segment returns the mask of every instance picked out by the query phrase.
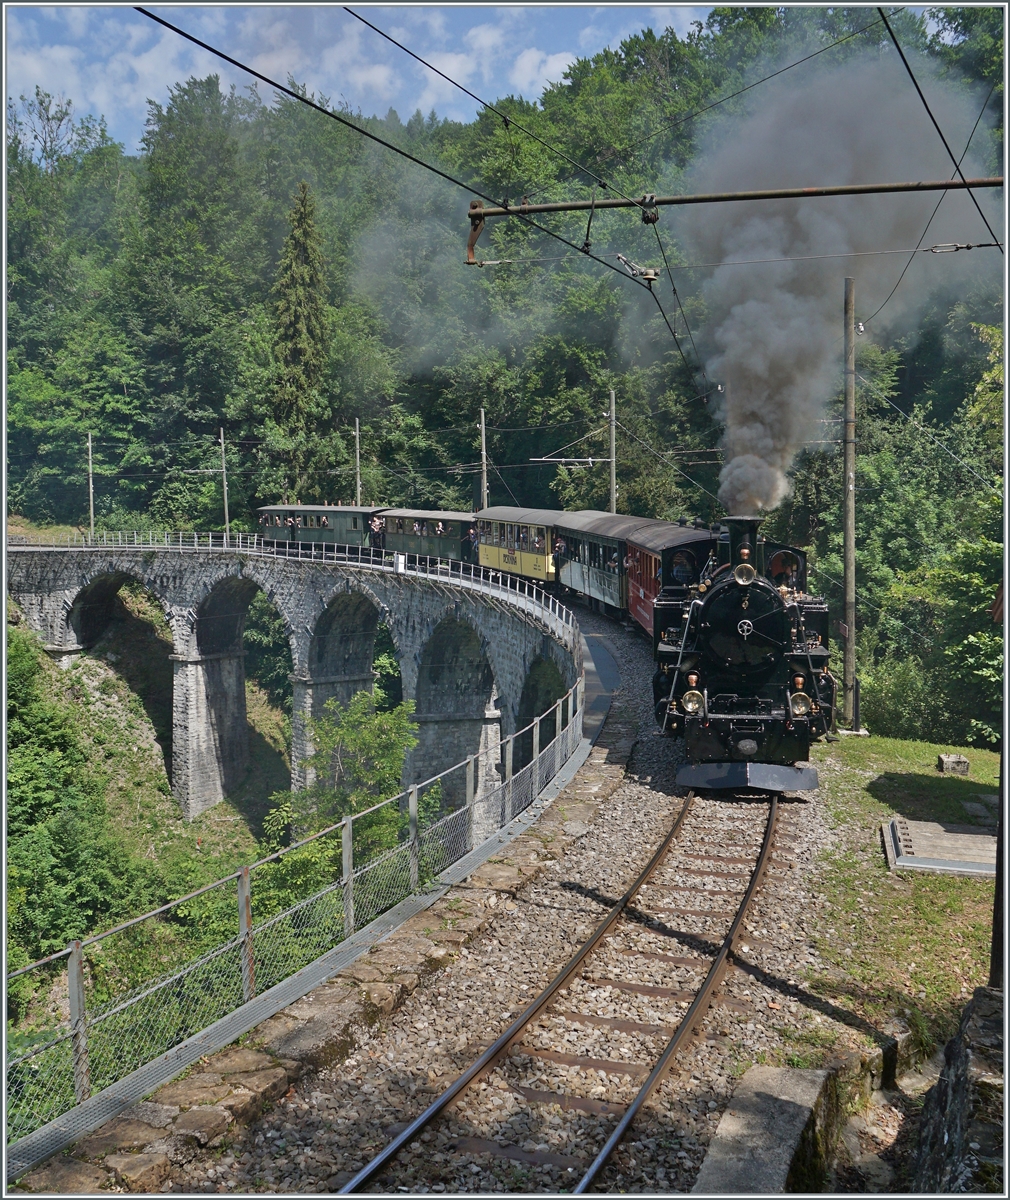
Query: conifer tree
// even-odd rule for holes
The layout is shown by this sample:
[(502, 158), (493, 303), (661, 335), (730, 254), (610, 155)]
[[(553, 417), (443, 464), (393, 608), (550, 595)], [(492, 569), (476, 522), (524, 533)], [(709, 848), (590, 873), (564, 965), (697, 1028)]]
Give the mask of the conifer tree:
[(274, 395), (275, 420), (291, 439), (291, 484), (297, 489), (300, 483), (302, 450), (313, 432), (307, 428), (309, 416), (316, 407), (316, 398), (326, 367), (328, 348), (324, 264), (319, 233), (315, 221), (315, 200), (307, 183), (302, 181), (294, 198), (294, 205), (288, 216), (291, 228), (284, 242), (275, 289), (276, 303), (275, 353), (279, 369)]

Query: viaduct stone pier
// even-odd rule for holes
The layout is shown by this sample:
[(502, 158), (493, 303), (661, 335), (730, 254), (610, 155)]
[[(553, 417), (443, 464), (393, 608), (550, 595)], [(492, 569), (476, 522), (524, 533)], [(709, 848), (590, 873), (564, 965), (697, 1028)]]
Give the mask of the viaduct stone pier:
[(444, 568), (408, 567), (402, 556), (380, 555), (362, 563), (281, 557), (264, 550), (254, 539), (236, 549), (175, 546), (166, 534), (166, 545), (8, 545), (8, 588), (26, 620), (55, 658), (73, 655), (96, 644), (111, 618), (117, 591), (130, 579), (140, 584), (162, 605), (174, 642), (171, 786), (185, 816), (192, 819), (238, 788), (250, 764), (242, 636), (247, 609), (257, 591), (263, 591), (286, 625), (293, 666), (292, 787), (311, 783), (306, 761), (312, 752), (305, 715), (319, 716), (330, 697), (344, 702), (361, 689), (371, 689), (375, 631), (381, 621), (390, 630), (400, 667), (404, 699), (415, 700), (419, 743), (406, 763), (404, 784), (419, 782), (475, 754), (477, 794), (497, 779), (501, 743), (574, 685), (582, 670), (578, 627), (570, 615), (548, 597), (530, 595), (475, 569), (464, 575)]

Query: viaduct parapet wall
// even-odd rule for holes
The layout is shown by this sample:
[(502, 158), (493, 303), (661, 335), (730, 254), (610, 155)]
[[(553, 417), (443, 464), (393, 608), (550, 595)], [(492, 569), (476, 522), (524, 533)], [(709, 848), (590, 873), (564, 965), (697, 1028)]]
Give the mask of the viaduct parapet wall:
[[(301, 561), (257, 551), (118, 546), (8, 547), (8, 587), (28, 626), (41, 636), (50, 655), (60, 658), (87, 650), (100, 639), (112, 615), (116, 592), (130, 579), (140, 584), (161, 603), (173, 638), (173, 730), (170, 774), (173, 792), (189, 820), (210, 808), (240, 785), (249, 765), (242, 627), (255, 592), (262, 590), (285, 622), (293, 665), (292, 787), (311, 783), (305, 760), (312, 754), (305, 714), (318, 716), (329, 698), (346, 701), (358, 690), (371, 689), (374, 639), (378, 622), (388, 625), (400, 665), (404, 699), (415, 700), (419, 741), (406, 765), (404, 784), (421, 781), (475, 754), (478, 793), (495, 778), (501, 742), (576, 683), (583, 667), (577, 624), (555, 604), (510, 590), (478, 571), (467, 576), (407, 567), (402, 560), (365, 564)], [(545, 692), (545, 677), (557, 683)]]

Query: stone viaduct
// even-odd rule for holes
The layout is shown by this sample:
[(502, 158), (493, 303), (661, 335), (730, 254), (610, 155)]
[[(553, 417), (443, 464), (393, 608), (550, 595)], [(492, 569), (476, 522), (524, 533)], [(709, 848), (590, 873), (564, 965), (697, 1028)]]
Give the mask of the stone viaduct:
[[(473, 754), (477, 757), (477, 793), (497, 779), (500, 743), (575, 684), (582, 670), (579, 632), (569, 613), (496, 586), (489, 577), (465, 578), (407, 570), (404, 562), (369, 565), (294, 560), (255, 551), (161, 547), (73, 546), (62, 548), (11, 545), (8, 550), (8, 589), (27, 621), (54, 658), (72, 655), (95, 645), (110, 619), (117, 591), (128, 580), (136, 580), (161, 603), (173, 638), (173, 730), (170, 774), (174, 794), (190, 820), (239, 786), (250, 763), (242, 640), (245, 615), (255, 592), (262, 590), (286, 623), (293, 666), (292, 786), (310, 783), (305, 761), (311, 751), (304, 715), (318, 716), (331, 696), (343, 702), (357, 691), (371, 688), (375, 629), (380, 621), (389, 627), (399, 660), (404, 698), (415, 700), (419, 742), (405, 768), (405, 784), (426, 779)], [(544, 694), (544, 676), (554, 679), (554, 695)]]

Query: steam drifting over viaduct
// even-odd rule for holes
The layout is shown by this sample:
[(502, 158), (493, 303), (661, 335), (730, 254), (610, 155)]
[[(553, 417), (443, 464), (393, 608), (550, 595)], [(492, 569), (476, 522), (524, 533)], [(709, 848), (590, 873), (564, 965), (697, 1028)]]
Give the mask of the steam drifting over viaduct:
[(293, 663), (292, 786), (309, 783), (306, 760), (311, 752), (304, 715), (318, 716), (331, 696), (342, 702), (371, 685), (375, 629), (380, 621), (388, 625), (399, 660), (404, 698), (415, 700), (419, 742), (405, 768), (405, 784), (423, 780), (475, 754), (478, 793), (497, 776), (500, 743), (574, 685), (583, 667), (578, 628), (571, 616), (550, 598), (515, 591), (478, 572), (463, 576), (440, 569), (410, 569), (390, 556), (364, 564), (290, 559), (266, 554), (253, 539), (236, 549), (176, 546), (166, 545), (79, 546), (8, 546), (8, 588), (30, 628), (39, 634), (53, 657), (64, 658), (95, 645), (110, 620), (116, 593), (127, 580), (136, 580), (161, 603), (173, 638), (173, 727), (170, 775), (173, 791), (188, 819), (216, 804), (240, 784), (250, 762), (242, 640), (245, 615), (256, 590), (263, 590), (286, 624)]

